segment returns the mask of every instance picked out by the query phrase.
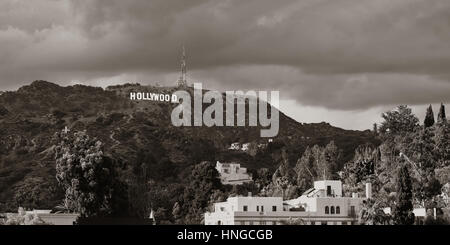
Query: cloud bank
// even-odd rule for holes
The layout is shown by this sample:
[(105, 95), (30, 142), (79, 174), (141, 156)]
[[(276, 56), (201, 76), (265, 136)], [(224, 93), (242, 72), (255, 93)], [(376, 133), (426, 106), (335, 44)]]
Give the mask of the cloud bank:
[[(279, 1), (263, 0), (195, 0), (191, 1), (175, 0), (130, 1), (108, 0), (4, 0), (0, 4), (0, 90), (13, 89), (37, 79), (43, 79), (62, 84), (69, 84), (78, 81), (101, 86), (127, 79), (134, 82), (160, 83), (170, 85), (176, 82), (179, 64), (180, 48), (183, 43), (187, 47), (189, 80), (202, 82), (210, 89), (263, 89), (280, 90), (282, 98), (300, 107), (357, 114), (402, 103), (419, 106), (430, 103), (449, 102), (450, 95), (450, 2), (446, 0), (283, 0)], [(368, 125), (359, 123), (357, 119), (354, 125), (344, 124), (349, 127), (360, 128)]]

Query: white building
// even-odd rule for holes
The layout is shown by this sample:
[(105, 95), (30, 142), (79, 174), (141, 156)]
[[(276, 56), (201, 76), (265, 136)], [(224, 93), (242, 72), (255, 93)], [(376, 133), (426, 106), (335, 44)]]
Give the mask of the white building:
[[(25, 211), (25, 214), (30, 215), (30, 214), (38, 216), (39, 218), (47, 224), (56, 225), (73, 225), (79, 216), (79, 214), (73, 213), (51, 213), (51, 210), (34, 210), (32, 211)], [(20, 215), (17, 213), (6, 213), (6, 217), (15, 216)]]
[(233, 142), (229, 148), (231, 150), (240, 150), (241, 148), (241, 144), (239, 142), (235, 142), (234, 144)]
[(38, 217), (48, 224), (57, 225), (74, 225), (74, 224), (77, 219), (79, 215), (80, 214), (60, 213), (37, 213)]
[(216, 167), (216, 168), (220, 175), (220, 177), (222, 184), (227, 185), (239, 185), (247, 182), (251, 182), (252, 181), (252, 177), (247, 174), (247, 169), (242, 167), (240, 167), (240, 164), (234, 163), (221, 163), (217, 160)]
[[(282, 224), (291, 220), (301, 220), (304, 224), (315, 225), (345, 225), (356, 224), (359, 211), (362, 203), (367, 198), (353, 197), (342, 197), (342, 182), (326, 180), (324, 181), (316, 181), (313, 188), (310, 189), (301, 196), (296, 199), (288, 200), (283, 202), (281, 197), (229, 197), (226, 202), (216, 203), (214, 208), (214, 212), (207, 212), (205, 215), (205, 225), (271, 225)], [(365, 188), (368, 188), (365, 194), (371, 196), (370, 183)]]

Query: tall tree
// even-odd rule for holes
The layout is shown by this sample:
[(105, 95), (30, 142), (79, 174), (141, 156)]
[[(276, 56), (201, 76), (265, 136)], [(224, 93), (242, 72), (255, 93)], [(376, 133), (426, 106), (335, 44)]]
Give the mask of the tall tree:
[(272, 180), (272, 175), (269, 170), (268, 168), (261, 168), (257, 170), (255, 176), (254, 174), (253, 179), (256, 185), (260, 188), (261, 188), (269, 184)]
[(332, 140), (325, 148), (315, 145), (311, 148), (308, 146), (301, 157), (298, 160), (294, 169), (296, 174), (296, 179), (297, 185), (300, 191), (304, 191), (308, 189), (312, 186), (314, 181), (320, 179), (337, 179), (337, 172), (340, 166), (339, 164), (341, 160), (342, 152), (336, 145)]
[(287, 154), (286, 149), (283, 148), (282, 151), (282, 161), (280, 165), (273, 175), (273, 181), (275, 181), (275, 179), (281, 177), (285, 177), (290, 180), (291, 180), (293, 176), (293, 172), (291, 166), (290, 168), (289, 160)]
[(381, 123), (380, 132), (385, 134), (388, 133), (391, 135), (395, 135), (407, 132), (413, 132), (418, 125), (419, 120), (412, 112), (412, 111), (408, 106), (404, 105), (399, 105), (396, 109), (382, 114), (384, 121)]
[(328, 179), (337, 179), (337, 172), (340, 166), (340, 163), (342, 155), (342, 151), (338, 149), (338, 148), (334, 142), (335, 141), (332, 141), (324, 148), (323, 153), (323, 158), (324, 162), (323, 167), (325, 171), (325, 178)]
[(425, 128), (433, 126), (435, 122), (433, 110), (431, 104), (427, 109), (426, 115), (424, 120), (424, 124)]
[(297, 185), (300, 189), (301, 191), (305, 191), (309, 188), (312, 187), (314, 181), (317, 176), (315, 165), (316, 160), (313, 152), (311, 148), (308, 146), (302, 156), (298, 160), (296, 165), (294, 169), (297, 174)]
[(202, 220), (202, 216), (206, 210), (208, 206), (210, 198), (214, 191), (223, 188), (219, 178), (219, 174), (215, 168), (214, 164), (210, 162), (205, 161), (201, 163), (196, 165), (195, 165), (193, 169), (189, 178), (189, 186), (185, 189), (183, 199), (183, 208), (187, 213), (185, 219), (185, 223), (190, 224), (200, 224)]
[(65, 205), (66, 209), (79, 212), (81, 217), (85, 217), (104, 216), (114, 214), (115, 211), (120, 210), (123, 206), (117, 207), (123, 197), (124, 191), (122, 183), (118, 181), (114, 166), (114, 161), (108, 157), (105, 156), (102, 150), (103, 146), (102, 142), (90, 137), (85, 131), (81, 131), (73, 133), (62, 131), (63, 132), (55, 134), (60, 143), (55, 147), (56, 169), (56, 178), (61, 186), (65, 189)]
[(373, 131), (376, 136), (378, 133), (378, 125), (379, 124), (375, 123), (373, 125)]
[(148, 163), (148, 159), (146, 156), (147, 153), (143, 151), (138, 151), (137, 159), (132, 165), (132, 177), (128, 184), (129, 188), (130, 212), (135, 216), (141, 218), (145, 218), (149, 217), (152, 208), (149, 201), (149, 192), (150, 188), (149, 179), (148, 173), (149, 173)]
[(272, 178), (273, 187), (275, 187), (274, 193), (272, 194), (276, 194), (278, 191), (281, 191), (281, 196), (284, 198), (289, 198), (293, 196), (291, 195), (295, 195), (296, 190), (296, 186), (294, 185), (296, 174), (295, 170), (294, 170), (289, 166), (289, 162), (287, 154), (286, 149), (282, 148), (282, 162), (278, 168), (275, 172)]
[(446, 123), (441, 125), (436, 129), (434, 137), (434, 143), (435, 141), (434, 150), (439, 166), (440, 167), (450, 166), (450, 125)]
[(409, 135), (411, 137), (405, 137), (402, 147), (403, 152), (413, 161), (418, 164), (417, 167), (422, 171), (426, 171), (430, 169), (433, 169), (437, 166), (436, 161), (435, 152), (433, 152), (435, 143), (434, 139), (435, 137), (433, 128), (426, 128)]
[(407, 165), (403, 165), (399, 170), (397, 178), (397, 194), (396, 203), (394, 208), (393, 215), (394, 223), (398, 225), (410, 225), (414, 224), (414, 220), (413, 205), (412, 201), (413, 199), (412, 192), (412, 188), (411, 177), (410, 177)]
[(343, 172), (345, 181), (352, 186), (357, 186), (361, 182), (365, 180), (375, 173), (375, 163), (378, 157), (378, 150), (373, 145), (369, 144), (359, 145), (355, 150), (355, 154), (353, 160), (346, 163), (344, 167), (344, 171)]
[(445, 111), (445, 107), (443, 103), (442, 102), (440, 108), (437, 119), (437, 123), (440, 124), (447, 123), (447, 121)]

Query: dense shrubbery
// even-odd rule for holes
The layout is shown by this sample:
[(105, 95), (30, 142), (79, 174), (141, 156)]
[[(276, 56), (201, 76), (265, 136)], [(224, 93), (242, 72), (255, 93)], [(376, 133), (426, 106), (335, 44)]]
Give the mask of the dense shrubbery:
[(14, 199), (16, 207), (24, 207), (30, 209), (38, 209), (46, 206), (53, 208), (60, 203), (56, 200), (60, 200), (64, 196), (62, 191), (57, 185), (56, 180), (46, 180), (41, 177), (29, 177), (31, 178), (26, 178), (24, 182), (17, 186), (15, 193)]
[[(175, 128), (170, 126), (169, 104), (146, 105), (134, 103), (114, 94), (114, 86), (109, 91), (85, 86), (62, 87), (42, 81), (38, 81), (15, 92), (0, 95), (0, 104), (7, 110), (1, 120), (0, 169), (0, 207), (1, 211), (16, 209), (18, 204), (39, 208), (47, 208), (64, 198), (49, 196), (47, 203), (41, 198), (56, 187), (46, 180), (55, 176), (51, 137), (54, 131), (69, 126), (72, 130), (87, 129), (88, 135), (96, 136), (104, 144), (98, 148), (94, 140), (78, 140), (74, 137), (64, 146), (57, 142), (60, 181), (68, 192), (70, 207), (76, 208), (75, 202), (89, 207), (84, 212), (89, 215), (104, 215), (113, 214), (113, 210), (122, 210), (131, 216), (143, 218), (148, 217), (152, 208), (159, 223), (201, 223), (201, 214), (215, 201), (220, 201), (231, 195), (245, 195), (249, 192), (258, 195), (296, 197), (311, 186), (314, 180), (326, 178), (343, 180), (345, 192), (363, 191), (365, 182), (371, 181), (374, 189), (374, 198), (378, 206), (393, 206), (395, 200), (399, 167), (408, 164), (411, 176), (413, 204), (439, 208), (444, 206), (438, 196), (442, 185), (449, 182), (450, 168), (449, 126), (442, 106), (434, 124), (429, 115), (425, 127), (419, 124), (419, 120), (407, 106), (400, 106), (397, 110), (383, 114), (384, 121), (375, 132), (347, 131), (333, 127), (326, 123), (301, 125), (281, 114), (280, 121), (280, 135), (264, 149), (248, 153), (226, 151), (227, 144), (237, 141), (243, 143), (250, 142), (255, 146), (258, 140), (258, 129), (246, 128)], [(214, 171), (213, 164), (216, 160), (241, 162), (253, 174), (254, 184), (237, 187), (220, 186), (213, 179)], [(72, 147), (70, 142), (78, 142), (79, 147)], [(77, 195), (77, 190), (82, 190), (86, 195)], [(112, 195), (112, 190), (123, 193), (119, 195)], [(121, 202), (111, 200), (112, 196), (119, 198)], [(53, 98), (63, 98), (57, 104)], [(33, 185), (44, 187), (36, 190)], [(197, 168), (210, 169), (203, 172)], [(98, 187), (98, 183), (102, 183), (103, 189)], [(45, 119), (48, 114), (53, 120)]]
[(66, 209), (80, 213), (81, 217), (102, 216), (106, 216), (124, 211), (120, 200), (124, 194), (125, 188), (123, 184), (119, 181), (113, 160), (104, 155), (101, 142), (91, 138), (84, 132), (69, 133), (64, 131), (54, 136), (59, 139), (59, 144), (55, 147), (56, 169), (56, 178), (65, 191), (64, 205)]
[[(380, 129), (381, 144), (378, 148), (371, 147), (357, 150), (354, 161), (347, 164), (344, 169), (343, 176), (348, 189), (356, 189), (368, 180), (374, 184), (374, 195), (378, 202), (382, 202), (385, 207), (392, 207), (396, 210), (408, 210), (412, 211), (412, 207), (424, 207), (428, 209), (437, 208), (449, 208), (443, 201), (441, 195), (443, 191), (442, 186), (450, 181), (449, 155), (450, 143), (449, 124), (445, 117), (445, 111), (442, 104), (437, 122), (435, 123), (431, 106), (427, 110), (427, 114), (423, 126), (419, 125), (419, 120), (407, 106), (400, 106), (395, 110), (383, 114), (384, 121)], [(394, 211), (394, 223), (407, 224), (414, 222), (414, 218), (409, 217), (406, 211)], [(392, 196), (401, 197), (400, 191), (406, 193), (402, 200), (394, 200)], [(364, 155), (360, 159), (356, 159), (358, 155)], [(402, 188), (398, 187), (401, 183)], [(404, 203), (411, 202), (411, 204)]]

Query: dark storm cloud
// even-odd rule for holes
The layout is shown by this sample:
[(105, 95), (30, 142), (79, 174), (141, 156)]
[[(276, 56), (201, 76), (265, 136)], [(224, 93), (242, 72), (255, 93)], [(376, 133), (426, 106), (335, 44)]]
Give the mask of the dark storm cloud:
[[(405, 103), (414, 104), (431, 103), (448, 100), (450, 92), (450, 2), (446, 0), (327, 0), (280, 1), (264, 0), (176, 1), (158, 0), (149, 1), (137, 0), (124, 1), (116, 0), (45, 0), (27, 1), (7, 0), (0, 3), (0, 80), (2, 88), (11, 88), (38, 78), (56, 81), (132, 78), (147, 81), (149, 77), (164, 78), (177, 71), (181, 43), (185, 43), (188, 52), (189, 77), (208, 83), (211, 88), (242, 89), (246, 88), (279, 89), (283, 95), (296, 100), (300, 104), (347, 110), (360, 109), (389, 104)], [(175, 78), (161, 83), (172, 84)]]
[(241, 89), (279, 89), (285, 97), (294, 98), (301, 104), (306, 105), (323, 106), (330, 109), (345, 110), (357, 110), (366, 109), (380, 105), (395, 105), (402, 104), (417, 105), (421, 104), (445, 102), (450, 99), (450, 88), (448, 80), (438, 80), (427, 75), (388, 73), (341, 74), (312, 74), (302, 72), (295, 68), (282, 66), (265, 65), (267, 66), (249, 66), (226, 68), (221, 68), (204, 71), (195, 72), (194, 76), (202, 78), (201, 81), (207, 81), (204, 86), (212, 88), (220, 87), (232, 90), (236, 87), (235, 81), (241, 81)]

